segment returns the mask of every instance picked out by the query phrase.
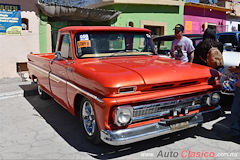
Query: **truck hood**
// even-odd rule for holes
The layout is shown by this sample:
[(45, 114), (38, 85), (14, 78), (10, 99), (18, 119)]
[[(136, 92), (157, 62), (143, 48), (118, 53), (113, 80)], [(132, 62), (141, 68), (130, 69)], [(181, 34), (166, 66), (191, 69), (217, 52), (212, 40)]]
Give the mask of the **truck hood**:
[(75, 68), (76, 72), (85, 73), (84, 77), (79, 77), (76, 79), (87, 78), (92, 82), (99, 84), (104, 87), (113, 88), (123, 86), (131, 86), (147, 84), (151, 84), (172, 83), (182, 81), (192, 80), (206, 78), (211, 77), (211, 72), (209, 67), (173, 60), (168, 58), (164, 58), (157, 56), (137, 56), (133, 57), (112, 57), (88, 61), (90, 60), (76, 62), (78, 63), (77, 68)]

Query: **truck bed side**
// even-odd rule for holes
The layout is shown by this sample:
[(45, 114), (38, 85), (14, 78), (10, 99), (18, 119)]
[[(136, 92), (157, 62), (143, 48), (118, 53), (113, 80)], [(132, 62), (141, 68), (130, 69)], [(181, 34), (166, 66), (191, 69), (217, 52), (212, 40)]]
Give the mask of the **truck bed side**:
[(53, 60), (54, 56), (54, 53), (48, 53), (44, 54), (29, 54), (27, 58), (28, 58), (28, 63), (29, 75), (32, 80), (36, 79), (41, 86), (41, 88), (49, 94), (51, 93), (51, 90), (49, 80), (50, 67), (49, 64), (52, 58)]

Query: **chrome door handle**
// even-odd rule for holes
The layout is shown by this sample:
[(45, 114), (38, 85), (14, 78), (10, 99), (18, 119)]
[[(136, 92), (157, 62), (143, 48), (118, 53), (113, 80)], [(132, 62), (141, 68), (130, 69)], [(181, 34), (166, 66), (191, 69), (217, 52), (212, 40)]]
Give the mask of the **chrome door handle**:
[(67, 68), (68, 73), (69, 72), (72, 72), (73, 70), (73, 68), (69, 68), (71, 67)]

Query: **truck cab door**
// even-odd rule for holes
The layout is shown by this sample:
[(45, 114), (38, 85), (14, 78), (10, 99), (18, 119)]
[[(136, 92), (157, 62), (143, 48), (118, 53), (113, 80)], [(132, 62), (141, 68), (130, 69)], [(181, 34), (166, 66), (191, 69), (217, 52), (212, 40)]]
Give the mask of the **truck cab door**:
[(51, 89), (54, 99), (60, 103), (60, 104), (66, 108), (68, 107), (67, 85), (67, 83), (69, 80), (69, 73), (68, 73), (70, 65), (71, 65), (73, 61), (72, 58), (71, 42), (70, 35), (68, 34), (64, 34), (59, 37), (59, 42), (60, 50), (55, 54), (59, 56), (57, 56), (51, 61), (50, 66), (50, 71), (51, 69), (50, 76), (50, 83)]

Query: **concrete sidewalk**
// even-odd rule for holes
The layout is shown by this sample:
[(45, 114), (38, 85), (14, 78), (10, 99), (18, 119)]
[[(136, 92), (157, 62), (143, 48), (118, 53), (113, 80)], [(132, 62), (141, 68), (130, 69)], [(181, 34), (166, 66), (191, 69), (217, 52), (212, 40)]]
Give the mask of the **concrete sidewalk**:
[[(60, 159), (64, 160), (73, 159), (71, 160), (90, 159), (90, 160), (94, 159), (86, 150), (79, 148), (87, 146), (85, 144), (77, 148), (72, 147), (65, 138), (74, 136), (74, 143), (77, 139), (79, 144), (83, 144), (83, 136), (79, 135), (80, 134), (78, 121), (52, 99), (46, 100), (42, 100), (39, 96), (35, 96), (37, 93), (36, 88), (36, 84), (31, 84), (31, 81), (22, 82), (20, 78), (5, 78), (0, 80), (0, 160), (40, 160), (51, 159), (56, 160)], [(59, 126), (62, 127), (60, 132), (54, 129)], [(93, 145), (88, 148), (93, 148)], [(65, 132), (64, 136), (61, 135)]]
[(27, 93), (24, 92), (24, 89), (20, 86), (25, 86), (25, 85), (27, 86), (31, 85), (31, 81), (32, 80), (28, 79), (25, 81), (21, 81), (23, 80), (19, 77), (19, 78), (17, 77), (13, 78), (1, 78), (0, 81), (0, 99), (8, 98), (13, 97), (25, 96), (23, 95)]

